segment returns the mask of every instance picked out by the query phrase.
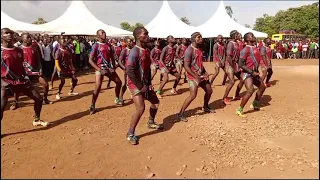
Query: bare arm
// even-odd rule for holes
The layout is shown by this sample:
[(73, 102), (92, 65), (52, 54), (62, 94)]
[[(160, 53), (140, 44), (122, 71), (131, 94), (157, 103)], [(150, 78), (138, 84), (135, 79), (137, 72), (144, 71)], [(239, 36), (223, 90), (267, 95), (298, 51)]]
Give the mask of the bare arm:
[(227, 55), (226, 59), (229, 63), (231, 66), (233, 64), (232, 57), (233, 49), (233, 45), (230, 41), (227, 46)]
[(120, 54), (119, 61), (118, 59), (118, 64), (122, 70), (125, 70), (125, 65), (121, 62), (124, 62), (127, 49), (123, 49)]
[(166, 47), (162, 50), (159, 60), (159, 62), (167, 69), (165, 64), (164, 61), (165, 56), (167, 52), (167, 47)]

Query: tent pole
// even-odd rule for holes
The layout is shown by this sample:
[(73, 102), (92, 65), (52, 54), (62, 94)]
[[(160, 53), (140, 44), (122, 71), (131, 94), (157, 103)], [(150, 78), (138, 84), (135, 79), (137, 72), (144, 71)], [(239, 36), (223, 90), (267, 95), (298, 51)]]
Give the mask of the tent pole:
[(208, 62), (210, 62), (211, 58), (210, 59), (211, 55), (211, 53), (212, 47), (211, 49), (212, 45), (212, 38), (210, 38), (210, 47), (209, 45), (210, 48), (209, 49)]

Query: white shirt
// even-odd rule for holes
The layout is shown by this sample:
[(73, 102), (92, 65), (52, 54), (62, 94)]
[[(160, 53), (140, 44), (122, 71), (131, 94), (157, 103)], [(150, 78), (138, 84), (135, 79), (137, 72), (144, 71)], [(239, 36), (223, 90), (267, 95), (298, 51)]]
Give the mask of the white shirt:
[(51, 61), (51, 49), (49, 43), (47, 46), (43, 45), (42, 44), (42, 49), (44, 56), (44, 61)]
[(52, 45), (53, 45), (53, 50), (55, 47), (58, 43), (57, 41), (54, 41)]
[(304, 45), (302, 45), (303, 51), (307, 51), (309, 46), (306, 44)]

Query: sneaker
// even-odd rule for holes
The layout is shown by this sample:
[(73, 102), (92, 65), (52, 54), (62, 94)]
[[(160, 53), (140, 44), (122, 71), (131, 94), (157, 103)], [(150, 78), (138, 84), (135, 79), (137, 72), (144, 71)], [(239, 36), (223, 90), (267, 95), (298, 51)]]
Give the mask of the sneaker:
[(73, 96), (75, 96), (79, 94), (80, 93), (70, 92), (69, 91), (68, 95)]
[(15, 109), (19, 108), (18, 102), (13, 102), (11, 106), (10, 105), (10, 110), (17, 110)]
[(151, 124), (148, 120), (147, 125), (147, 127), (150, 129), (157, 129), (158, 130), (163, 129), (162, 125), (160, 125), (154, 122), (152, 123)]
[(232, 98), (233, 101), (241, 100), (241, 97), (237, 96), (233, 96), (233, 100)]
[(115, 104), (119, 105), (123, 105), (123, 100), (119, 99), (121, 98), (116, 98), (114, 102)]
[(229, 99), (228, 98), (224, 98), (223, 101), (225, 105), (230, 105), (231, 103)]
[(33, 122), (33, 126), (40, 126), (47, 127), (49, 124), (49, 122), (46, 122), (41, 120), (37, 120), (37, 117)]
[(95, 105), (92, 104), (89, 108), (89, 111), (90, 115), (94, 114), (95, 112)]
[(243, 114), (243, 108), (239, 107), (236, 111), (236, 113), (239, 117), (243, 117), (243, 118), (247, 117), (247, 116)]
[(172, 89), (171, 92), (172, 94), (177, 95), (179, 93), (174, 89)]
[(207, 107), (205, 108), (204, 106), (203, 110), (204, 112), (209, 113), (216, 113), (216, 111), (215, 110), (210, 108), (211, 107)]
[(127, 134), (127, 140), (130, 144), (135, 145), (139, 144), (138, 143), (138, 137), (133, 134)]
[(188, 122), (188, 121), (184, 115), (182, 114), (178, 114), (178, 119), (179, 121)]
[(156, 97), (157, 95), (158, 99), (162, 99), (163, 97), (161, 95), (161, 91), (159, 90), (156, 92)]
[(53, 102), (49, 101), (51, 100), (45, 99), (43, 101), (44, 104), (53, 104)]
[(61, 99), (59, 92), (56, 96), (56, 99), (59, 100)]
[(258, 101), (252, 101), (254, 102), (250, 105), (250, 109), (259, 111), (260, 109), (260, 105)]

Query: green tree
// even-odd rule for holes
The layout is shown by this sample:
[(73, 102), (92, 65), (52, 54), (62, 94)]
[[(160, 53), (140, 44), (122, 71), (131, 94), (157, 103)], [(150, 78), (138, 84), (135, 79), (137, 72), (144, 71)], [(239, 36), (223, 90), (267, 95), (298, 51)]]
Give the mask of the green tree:
[(145, 26), (141, 23), (139, 23), (139, 22), (134, 25), (131, 25), (127, 22), (121, 22), (120, 25), (122, 29), (127, 30), (133, 32), (133, 30), (137, 27), (143, 27)]
[(121, 22), (120, 25), (122, 29), (126, 30), (130, 30), (131, 26), (128, 22)]
[(191, 24), (188, 18), (186, 17), (181, 17), (180, 20), (186, 24), (189, 25)]
[(227, 13), (230, 17), (231, 19), (233, 16), (233, 11), (231, 7), (232, 6), (225, 6), (225, 9)]
[(251, 28), (252, 27), (248, 24), (243, 25), (247, 28)]
[(314, 3), (310, 5), (305, 5), (300, 7), (294, 8), (290, 8), (287, 10), (282, 10), (278, 12), (275, 16), (270, 16), (264, 13), (263, 17), (257, 18), (254, 27), (255, 30), (265, 32), (270, 36), (273, 34), (277, 34), (281, 30), (295, 30), (297, 33), (306, 35), (313, 38), (319, 37), (319, 3)]
[(36, 25), (43, 24), (47, 23), (48, 22), (44, 20), (44, 19), (40, 17), (35, 21), (31, 23), (34, 24), (38, 24)]

